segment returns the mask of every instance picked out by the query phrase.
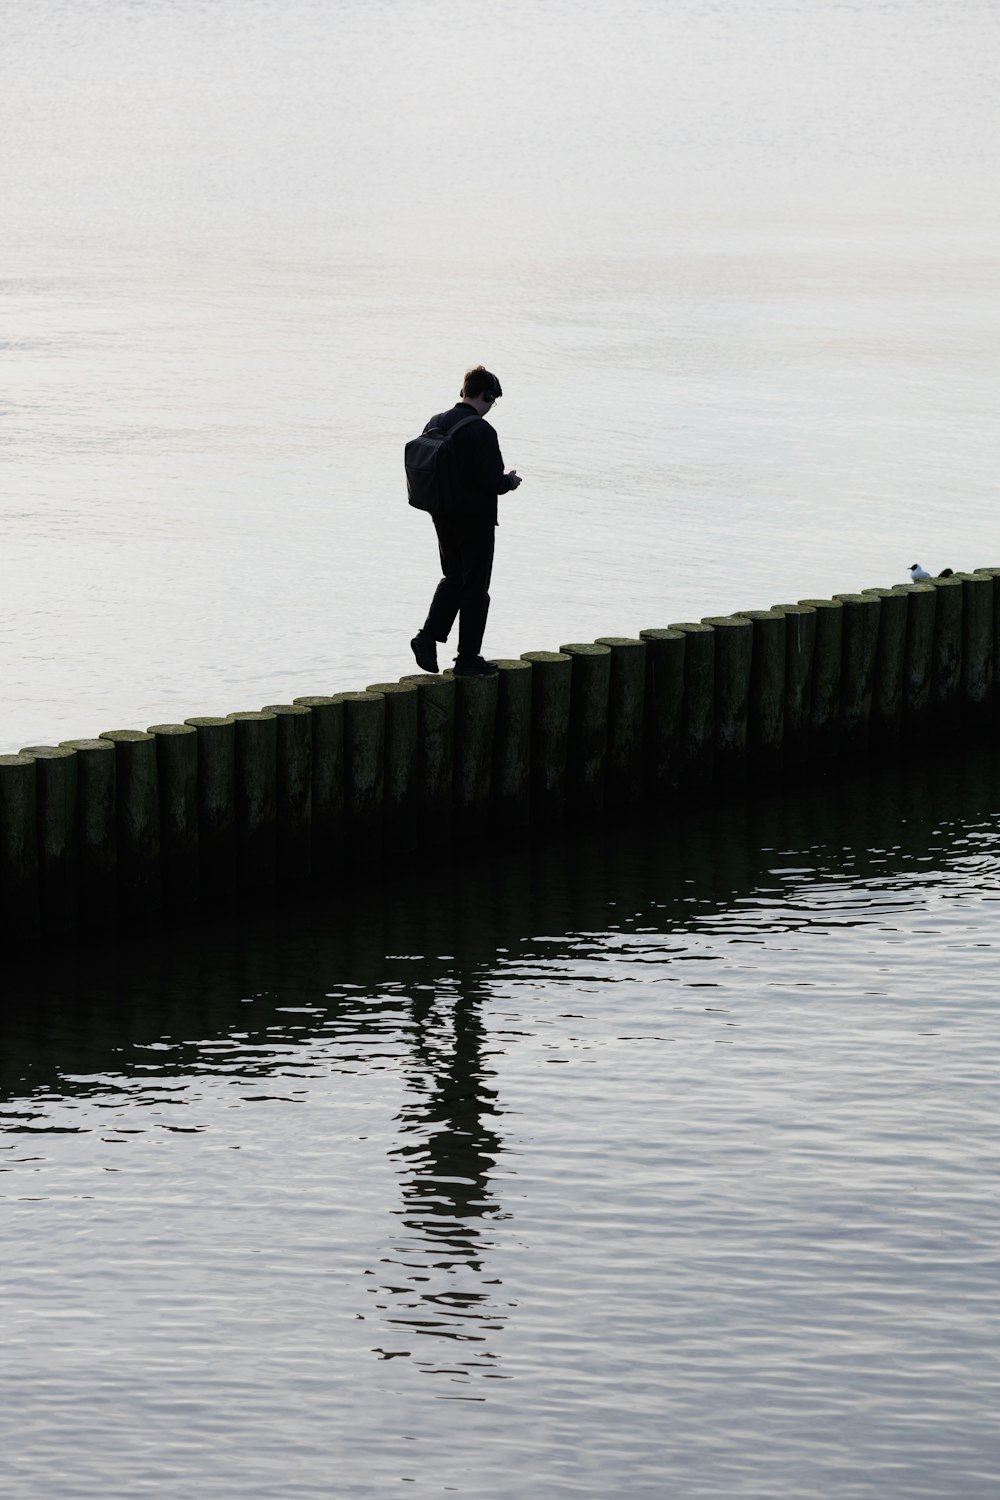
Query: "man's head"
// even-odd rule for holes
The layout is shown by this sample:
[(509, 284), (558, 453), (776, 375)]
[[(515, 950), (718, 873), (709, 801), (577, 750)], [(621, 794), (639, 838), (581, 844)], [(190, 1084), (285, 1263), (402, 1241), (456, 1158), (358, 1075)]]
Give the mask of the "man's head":
[(466, 372), (461, 392), (462, 399), (474, 407), (483, 416), (502, 395), (500, 383), (497, 377), (480, 365)]

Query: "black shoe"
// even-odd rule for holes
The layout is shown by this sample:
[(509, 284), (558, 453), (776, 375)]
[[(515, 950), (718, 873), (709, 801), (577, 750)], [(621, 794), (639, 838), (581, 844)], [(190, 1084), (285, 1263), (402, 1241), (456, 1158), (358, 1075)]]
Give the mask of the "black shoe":
[(425, 672), (437, 674), (439, 670), (436, 649), (436, 644), (432, 638), (428, 637), (424, 631), (419, 631), (410, 643), (417, 665)]
[(454, 676), (487, 676), (497, 674), (500, 667), (494, 662), (487, 661), (481, 656), (465, 659), (457, 658), (454, 670)]

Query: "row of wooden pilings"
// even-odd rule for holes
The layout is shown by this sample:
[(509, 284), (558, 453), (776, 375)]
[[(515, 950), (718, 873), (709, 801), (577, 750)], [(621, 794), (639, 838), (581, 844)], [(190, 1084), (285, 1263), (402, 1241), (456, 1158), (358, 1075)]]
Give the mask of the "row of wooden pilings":
[(664, 800), (688, 790), (801, 773), (987, 728), (1000, 716), (1000, 567), (940, 579), (709, 618), (502, 660), (497, 675), (479, 678), (423, 675), (240, 713), (99, 735), (0, 757), (0, 916), (8, 946), (125, 928), (162, 910), (204, 909), (312, 879), (332, 881), (454, 847), (510, 838), (643, 799)]

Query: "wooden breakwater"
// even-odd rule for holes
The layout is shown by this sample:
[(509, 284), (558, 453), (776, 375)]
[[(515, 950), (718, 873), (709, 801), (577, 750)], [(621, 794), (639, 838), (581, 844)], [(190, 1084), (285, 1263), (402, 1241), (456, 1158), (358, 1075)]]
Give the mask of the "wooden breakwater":
[(780, 776), (827, 775), (837, 763), (890, 757), (989, 730), (1000, 713), (1000, 567), (935, 580), (735, 613), (525, 654), (484, 678), (414, 675), (358, 691), (306, 697), (254, 711), (103, 734), (0, 756), (0, 923), (8, 949), (128, 929), (163, 912), (207, 911), (314, 881), (335, 883), (500, 838), (509, 841), (644, 800), (664, 801), (714, 786), (737, 789)]

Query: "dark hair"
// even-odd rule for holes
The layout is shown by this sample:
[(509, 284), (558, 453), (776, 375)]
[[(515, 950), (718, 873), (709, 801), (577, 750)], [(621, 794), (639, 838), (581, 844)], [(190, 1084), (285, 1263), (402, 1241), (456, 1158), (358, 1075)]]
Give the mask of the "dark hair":
[(466, 372), (461, 393), (463, 397), (477, 398), (488, 394), (497, 399), (502, 396), (502, 390), (498, 378), (480, 365)]

